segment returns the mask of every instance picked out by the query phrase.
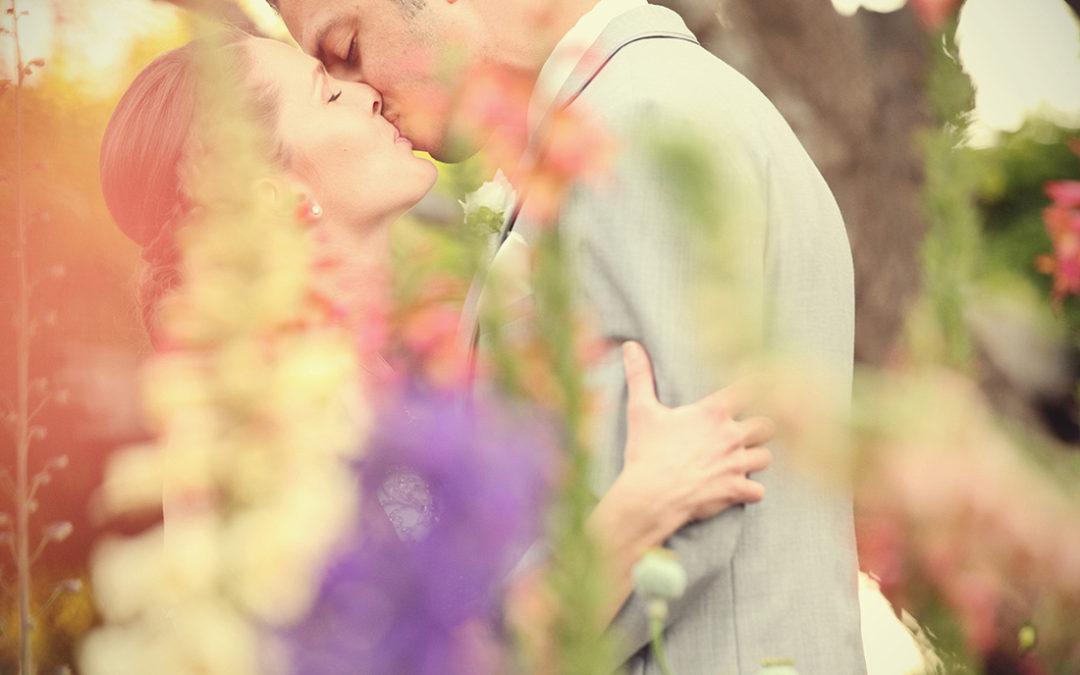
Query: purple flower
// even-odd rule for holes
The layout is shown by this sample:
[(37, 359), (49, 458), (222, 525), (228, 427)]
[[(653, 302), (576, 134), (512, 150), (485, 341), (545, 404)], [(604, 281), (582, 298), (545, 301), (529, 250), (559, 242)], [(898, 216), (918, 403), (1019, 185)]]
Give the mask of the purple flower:
[(357, 673), (376, 675), (451, 675), (480, 673), (471, 636), (479, 628), (497, 632), (500, 586), (530, 544), (539, 536), (542, 515), (551, 482), (554, 435), (551, 428), (506, 407), (475, 405), (467, 410), (454, 398), (411, 395), (380, 420), (364, 461), (358, 466), (366, 500), (357, 540), (329, 568), (317, 603), (307, 619), (287, 633), (295, 672), (310, 675)]

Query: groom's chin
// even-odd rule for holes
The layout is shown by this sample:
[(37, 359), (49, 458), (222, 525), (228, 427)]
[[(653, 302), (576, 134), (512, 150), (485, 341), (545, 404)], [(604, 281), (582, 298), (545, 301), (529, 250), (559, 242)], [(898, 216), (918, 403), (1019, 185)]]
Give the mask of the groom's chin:
[(435, 160), (445, 163), (455, 163), (467, 160), (482, 149), (483, 143), (479, 141), (473, 136), (468, 136), (460, 134), (448, 134), (437, 147), (427, 151)]

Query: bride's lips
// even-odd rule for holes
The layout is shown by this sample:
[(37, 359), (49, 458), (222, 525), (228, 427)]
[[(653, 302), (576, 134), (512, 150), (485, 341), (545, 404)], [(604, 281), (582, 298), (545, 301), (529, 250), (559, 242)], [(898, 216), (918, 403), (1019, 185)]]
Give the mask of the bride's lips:
[(396, 123), (388, 118), (386, 118), (393, 130), (394, 135), (392, 140), (396, 144), (403, 144), (408, 146), (411, 151), (412, 148), (412, 143), (408, 138), (402, 135)]

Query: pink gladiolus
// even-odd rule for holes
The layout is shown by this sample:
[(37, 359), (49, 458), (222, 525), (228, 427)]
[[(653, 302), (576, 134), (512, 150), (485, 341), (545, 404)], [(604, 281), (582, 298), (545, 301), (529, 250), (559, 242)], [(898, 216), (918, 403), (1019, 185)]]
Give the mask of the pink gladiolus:
[[(1053, 275), (1052, 300), (1059, 308), (1067, 295), (1080, 295), (1080, 181), (1069, 181), (1063, 180), (1046, 182), (1044, 190), (1053, 203), (1043, 211), (1045, 226), (1053, 245), (1053, 255), (1039, 255), (1036, 260), (1036, 267), (1040, 272)], [(1080, 156), (1080, 138), (1068, 141), (1069, 148)]]
[(1045, 191), (1057, 207), (1069, 209), (1080, 207), (1080, 181), (1052, 181), (1045, 184)]

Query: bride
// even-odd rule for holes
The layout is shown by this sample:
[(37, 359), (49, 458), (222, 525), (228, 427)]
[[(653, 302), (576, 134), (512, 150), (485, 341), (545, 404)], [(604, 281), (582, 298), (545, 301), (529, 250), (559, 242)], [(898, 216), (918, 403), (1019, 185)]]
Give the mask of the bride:
[[(267, 200), (298, 191), (303, 195), (298, 217), (310, 223), (318, 242), (348, 264), (322, 270), (318, 282), (333, 290), (350, 329), (362, 334), (366, 312), (388, 291), (391, 231), (394, 221), (432, 189), (438, 174), (434, 163), (413, 154), (411, 144), (383, 117), (380, 93), (363, 83), (334, 80), (317, 60), (278, 41), (236, 35), (227, 42), (221, 64), (228, 64), (255, 104), (257, 122), (267, 126), (279, 180), (267, 192)], [(736, 420), (746, 405), (734, 386), (687, 406), (670, 410), (656, 400), (648, 355), (635, 343), (624, 344), (624, 359), (630, 394), (627, 411), (628, 438), (622, 472), (589, 517), (589, 529), (607, 555), (616, 589), (605, 615), (610, 621), (631, 590), (630, 569), (645, 549), (659, 545), (684, 524), (713, 516), (735, 505), (762, 500), (765, 488), (747, 475), (767, 468), (772, 457), (763, 444), (773, 436), (773, 424), (763, 416)], [(136, 78), (118, 105), (105, 134), (101, 155), (101, 175), (106, 202), (120, 230), (141, 246), (148, 268), (141, 291), (144, 320), (152, 337), (155, 332), (155, 308), (165, 292), (179, 281), (176, 225), (193, 205), (184, 183), (195, 124), (203, 112), (197, 96), (194, 43), (159, 57)]]

